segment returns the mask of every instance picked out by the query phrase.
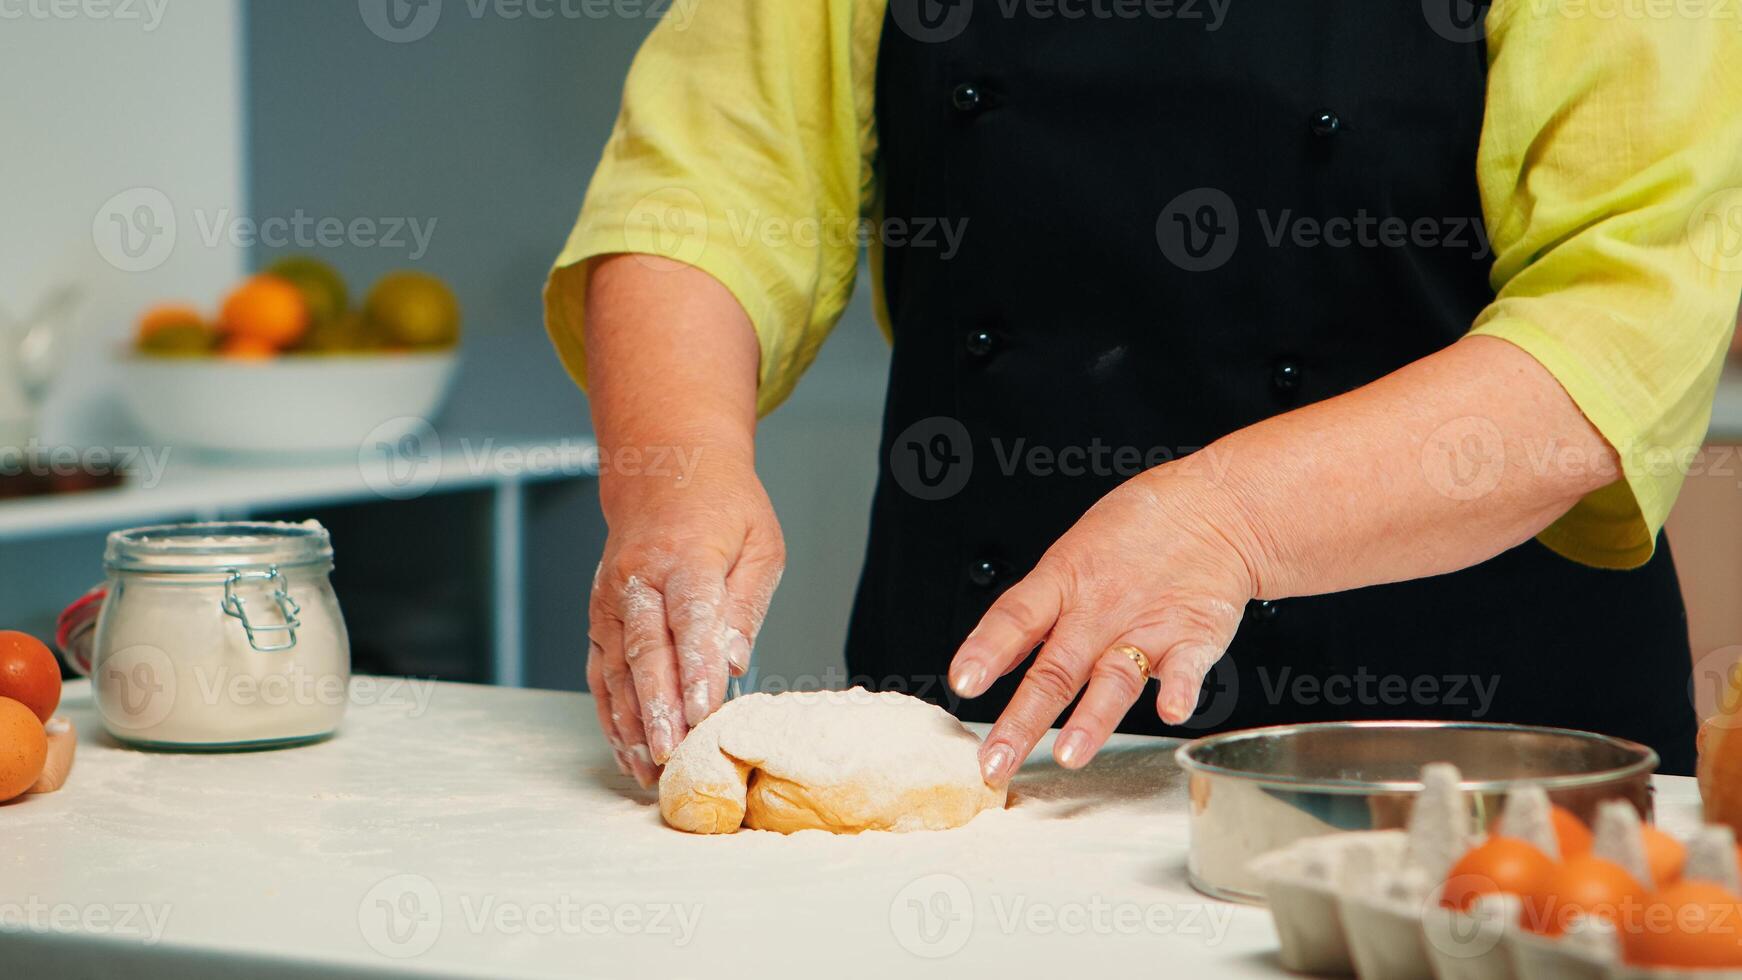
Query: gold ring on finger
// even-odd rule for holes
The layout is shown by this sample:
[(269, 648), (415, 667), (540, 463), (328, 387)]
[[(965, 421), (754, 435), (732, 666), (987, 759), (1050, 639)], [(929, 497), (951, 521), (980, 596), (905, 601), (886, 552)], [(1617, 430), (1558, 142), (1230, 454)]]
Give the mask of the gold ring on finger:
[(1142, 678), (1146, 680), (1150, 677), (1150, 661), (1147, 655), (1138, 647), (1128, 644), (1120, 644), (1111, 648), (1108, 653), (1126, 657), (1136, 666)]

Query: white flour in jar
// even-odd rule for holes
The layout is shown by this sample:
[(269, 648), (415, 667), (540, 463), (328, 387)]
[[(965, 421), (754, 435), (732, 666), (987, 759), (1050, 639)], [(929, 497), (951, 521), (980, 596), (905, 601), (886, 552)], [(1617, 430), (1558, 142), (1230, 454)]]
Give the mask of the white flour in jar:
[[(349, 643), (342, 615), (328, 578), (328, 553), (303, 564), (278, 566), (299, 623), (292, 634), (270, 628), (284, 625), (289, 607), (281, 607), (273, 594), (277, 586), (265, 578), (246, 578), (232, 585), (256, 631), (253, 644), (241, 619), (224, 611), (226, 572), (175, 570), (145, 562), (112, 571), (93, 651), (93, 678), (97, 704), (109, 732), (124, 741), (163, 746), (216, 747), (303, 740), (335, 732), (344, 714), (350, 670)], [(178, 539), (176, 562), (216, 551), (247, 573), (252, 568), (237, 551), (257, 542), (248, 535), (216, 535)], [(270, 540), (259, 543), (270, 555)]]

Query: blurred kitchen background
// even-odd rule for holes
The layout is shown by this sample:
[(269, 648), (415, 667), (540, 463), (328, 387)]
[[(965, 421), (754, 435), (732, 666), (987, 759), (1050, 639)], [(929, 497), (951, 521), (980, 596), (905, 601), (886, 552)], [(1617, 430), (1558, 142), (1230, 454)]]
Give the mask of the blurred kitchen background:
[[(118, 0), (27, 7), (0, 22), (0, 103), (6, 144), (0, 167), (0, 413), (19, 388), (19, 336), (64, 286), (78, 289), (32, 444), (77, 449), (83, 460), (154, 445), (128, 409), (123, 386), (139, 384), (122, 363), (144, 310), (175, 301), (214, 311), (244, 278), (291, 254), (311, 254), (344, 275), (355, 305), (384, 274), (409, 268), (445, 280), (464, 310), (457, 371), (445, 402), (402, 460), (412, 479), (384, 484), (358, 452), (274, 454), (291, 426), (244, 430), (258, 392), (213, 390), (203, 412), (256, 451), (222, 455), (170, 444), (164, 478), (152, 486), (0, 501), (0, 626), (51, 637), (56, 612), (100, 579), (103, 534), (120, 526), (199, 518), (318, 518), (332, 528), (357, 669), (560, 688), (583, 686), (585, 593), (604, 540), (595, 487), (576, 460), (591, 432), (585, 401), (557, 363), (542, 330), (541, 284), (572, 223), (616, 111), (623, 74), (663, 2), (598, 4), (453, 0), (394, 5), (412, 17), (397, 29), (380, 0)], [(792, 680), (841, 672), (841, 643), (863, 548), (887, 353), (863, 295), (792, 402), (765, 426), (761, 466), (789, 536), (790, 570), (758, 652), (759, 669)], [(271, 247), (228, 233), (297, 218), (404, 222), (401, 247), (351, 234), (325, 248)], [(278, 408), (323, 416), (335, 394), (317, 380)], [(0, 498), (45, 489), (10, 470)]]
[[(197, 518), (319, 518), (333, 530), (340, 564), (334, 581), (348, 613), (358, 670), (561, 688), (581, 687), (585, 593), (604, 538), (594, 485), (581, 464), (589, 428), (585, 402), (550, 352), (541, 323), (540, 285), (569, 228), (616, 111), (623, 73), (664, 1), (396, 0), (68, 0), (12, 5), (0, 28), (0, 424), (32, 392), (31, 355), (52, 334), (62, 342), (29, 443), (40, 450), (128, 452), (157, 445), (127, 406), (129, 397), (216, 429), (249, 451), (219, 454), (172, 442), (163, 479), (104, 490), (22, 497), (48, 488), (22, 474), (0, 474), (0, 527), (0, 626), (50, 636), (57, 610), (100, 579), (103, 534), (121, 526)], [(464, 311), (456, 374), (431, 428), (395, 433), (384, 452), (410, 476), (383, 481), (372, 446), (335, 454), (278, 452), (304, 418), (326, 418), (351, 382), (324, 373), (275, 396), (260, 388), (141, 381), (124, 360), (142, 311), (178, 300), (212, 311), (248, 276), (294, 253), (311, 255), (343, 274), (355, 304), (384, 274), (409, 269), (444, 280)], [(790, 566), (757, 655), (760, 670), (795, 683), (842, 681), (841, 644), (864, 542), (887, 352), (870, 316), (863, 280), (859, 298), (792, 401), (764, 425), (760, 465), (787, 532)], [(1709, 450), (1680, 503), (1671, 528), (1689, 595), (1695, 655), (1707, 670), (1729, 669), (1742, 640), (1742, 373), (1726, 379)], [(403, 223), (398, 245), (348, 233), (312, 248), (251, 243), (227, 228), (266, 228), (271, 220)], [(62, 318), (55, 299), (69, 286), (79, 297)]]

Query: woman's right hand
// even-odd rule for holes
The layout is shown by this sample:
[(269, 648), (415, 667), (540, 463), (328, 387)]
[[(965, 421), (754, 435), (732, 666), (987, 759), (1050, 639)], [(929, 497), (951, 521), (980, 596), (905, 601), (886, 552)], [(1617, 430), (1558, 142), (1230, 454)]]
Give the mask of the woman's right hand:
[(585, 337), (593, 416), (602, 454), (600, 493), (609, 537), (591, 589), (588, 675), (604, 732), (622, 769), (647, 787), (688, 731), (722, 704), (729, 672), (743, 674), (784, 565), (784, 542), (773, 509), (753, 465), (760, 347), (748, 317), (729, 291), (705, 272), (653, 255), (619, 255), (599, 260), (587, 284)]
[(729, 674), (742, 675), (749, 667), (752, 648), (784, 568), (784, 541), (773, 509), (749, 459), (709, 459), (708, 448), (699, 448), (690, 479), (636, 485), (606, 508), (609, 535), (591, 593), (588, 674), (603, 728), (624, 771), (646, 787), (688, 731), (722, 704)]

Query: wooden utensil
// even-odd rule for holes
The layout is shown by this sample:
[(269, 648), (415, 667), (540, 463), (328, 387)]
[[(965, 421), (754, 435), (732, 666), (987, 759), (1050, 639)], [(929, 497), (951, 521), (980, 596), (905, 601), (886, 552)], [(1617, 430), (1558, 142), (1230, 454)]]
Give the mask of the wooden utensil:
[(77, 739), (76, 730), (68, 718), (55, 716), (47, 723), (48, 747), (44, 768), (37, 781), (24, 795), (44, 794), (59, 790), (68, 779), (73, 764)]

